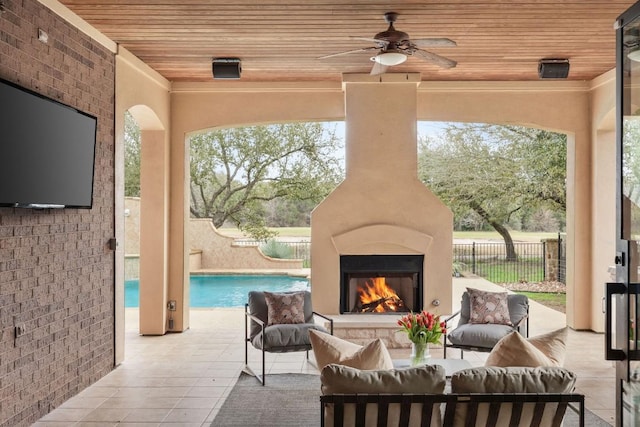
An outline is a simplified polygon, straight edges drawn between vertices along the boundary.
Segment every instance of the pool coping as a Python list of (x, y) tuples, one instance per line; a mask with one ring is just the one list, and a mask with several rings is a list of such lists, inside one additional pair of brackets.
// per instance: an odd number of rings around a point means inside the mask
[(310, 277), (310, 268), (304, 268), (302, 269), (202, 269), (190, 271), (190, 275), (221, 275), (225, 274), (230, 275), (282, 275), (294, 277), (301, 277), (309, 279)]

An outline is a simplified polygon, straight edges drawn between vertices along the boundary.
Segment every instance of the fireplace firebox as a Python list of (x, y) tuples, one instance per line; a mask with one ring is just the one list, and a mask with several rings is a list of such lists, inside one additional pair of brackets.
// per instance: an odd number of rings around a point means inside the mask
[(340, 260), (340, 313), (378, 313), (417, 312), (422, 310), (423, 290), (423, 275), (424, 255), (341, 255)]

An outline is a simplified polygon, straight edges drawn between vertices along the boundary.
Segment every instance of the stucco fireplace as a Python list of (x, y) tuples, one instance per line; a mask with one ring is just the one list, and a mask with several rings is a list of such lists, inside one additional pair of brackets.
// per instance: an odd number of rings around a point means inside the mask
[[(311, 287), (314, 309), (329, 314), (346, 314), (362, 308), (363, 303), (354, 301), (357, 286), (367, 286), (378, 277), (389, 278), (410, 310), (426, 309), (444, 314), (451, 312), (452, 238), (452, 213), (417, 177), (417, 89), (420, 82), (420, 74), (391, 74), (379, 76), (359, 75), (343, 75), (343, 84), (345, 95), (346, 140), (345, 154), (346, 172), (345, 179), (311, 214)], [(384, 271), (385, 263), (401, 256), (415, 264), (405, 271)], [(351, 271), (346, 277), (342, 267), (345, 261), (355, 259), (364, 262), (363, 271)], [(345, 285), (345, 279), (353, 284)]]

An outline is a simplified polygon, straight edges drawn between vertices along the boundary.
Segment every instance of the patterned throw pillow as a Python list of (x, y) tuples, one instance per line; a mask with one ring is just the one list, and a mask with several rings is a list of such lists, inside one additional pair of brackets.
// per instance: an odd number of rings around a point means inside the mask
[(483, 291), (471, 288), (467, 288), (470, 304), (470, 323), (481, 324), (497, 324), (512, 325), (509, 314), (507, 292), (493, 292)]
[(305, 322), (304, 311), (304, 292), (280, 293), (272, 293), (264, 291), (268, 312), (268, 320), (267, 325), (282, 324), (299, 324)]

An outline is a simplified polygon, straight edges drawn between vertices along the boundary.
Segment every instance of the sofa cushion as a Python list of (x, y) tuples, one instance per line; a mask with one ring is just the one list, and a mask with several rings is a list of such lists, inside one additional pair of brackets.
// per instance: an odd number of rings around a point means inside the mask
[[(337, 364), (328, 364), (321, 372), (321, 387), (323, 395), (336, 394), (400, 394), (404, 393), (413, 394), (442, 394), (446, 384), (444, 367), (437, 365), (426, 365), (404, 369), (392, 370), (361, 370)], [(377, 427), (377, 405), (371, 403), (367, 407), (364, 427)], [(355, 426), (355, 405), (347, 404), (344, 413), (345, 426)], [(412, 408), (409, 426), (414, 427), (420, 426), (420, 411), (418, 407)], [(441, 426), (440, 406), (436, 405), (433, 412), (431, 427)], [(399, 404), (390, 404), (389, 409), (389, 420), (399, 419), (400, 409)], [(333, 407), (329, 404), (325, 411), (325, 426), (333, 427)]]
[(560, 367), (478, 367), (455, 372), (451, 378), (451, 389), (453, 393), (572, 393), (577, 376), (572, 372)]
[(527, 339), (516, 333), (507, 335), (497, 343), (489, 355), (484, 366), (496, 366), (500, 367), (517, 366), (530, 367), (553, 366), (562, 366), (565, 357), (567, 333), (567, 328), (563, 328), (552, 332)]
[(393, 369), (393, 363), (390, 355), (383, 341), (379, 339), (374, 340), (363, 346), (347, 341), (329, 334), (314, 330), (309, 330), (310, 340), (316, 361), (318, 370), (322, 370), (328, 364), (334, 363), (361, 369), (366, 369), (370, 370), (379, 369)]
[(323, 394), (341, 394), (364, 393), (372, 394), (385, 393), (394, 393), (439, 394), (444, 392), (445, 382), (445, 372), (443, 367), (439, 365), (424, 365), (402, 369), (380, 370), (363, 370), (337, 364), (329, 364), (322, 369), (320, 379)]
[[(494, 367), (481, 367), (468, 369), (455, 373), (451, 379), (451, 392), (456, 393), (573, 393), (576, 378), (575, 374), (563, 368), (555, 367), (530, 368), (526, 367), (510, 367), (506, 368)], [(544, 406), (540, 425), (551, 425), (558, 405), (554, 403), (549, 403)], [(520, 425), (530, 425), (536, 411), (535, 403), (523, 405)], [(479, 404), (476, 419), (476, 426), (486, 425), (489, 412), (489, 404)], [(456, 408), (454, 427), (464, 427), (467, 409), (466, 405), (458, 404)], [(496, 426), (509, 426), (512, 405), (507, 405), (501, 410)]]

